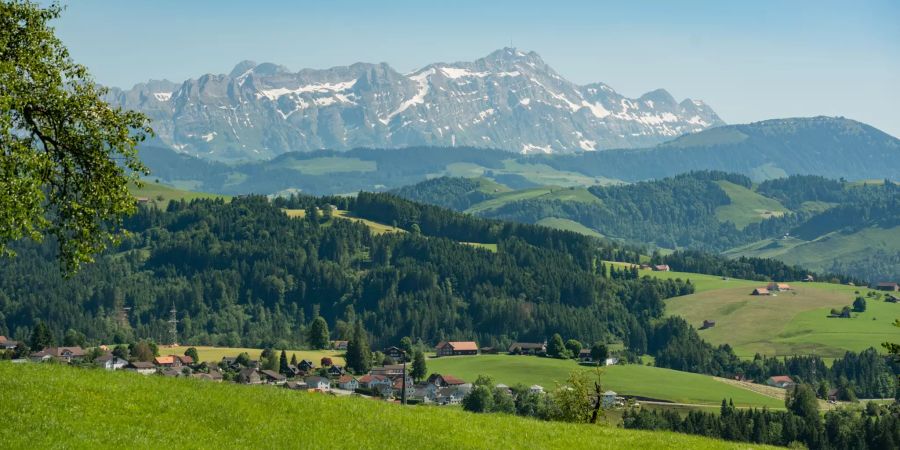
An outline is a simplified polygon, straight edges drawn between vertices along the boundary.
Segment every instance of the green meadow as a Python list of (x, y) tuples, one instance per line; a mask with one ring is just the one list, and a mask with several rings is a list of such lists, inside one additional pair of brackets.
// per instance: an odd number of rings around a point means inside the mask
[[(783, 408), (783, 401), (722, 382), (708, 376), (643, 365), (621, 365), (601, 368), (601, 383), (604, 390), (611, 389), (622, 395), (637, 396), (671, 402), (704, 405), (719, 405), (724, 397), (733, 399), (736, 405), (776, 408)], [(508, 384), (540, 385), (549, 390), (565, 383), (572, 371), (597, 371), (596, 367), (582, 366), (573, 360), (564, 360), (532, 356), (506, 354), (433, 358), (427, 360), (428, 372), (454, 375), (468, 381), (473, 381), (480, 375), (490, 375), (496, 382)]]
[(719, 449), (758, 448), (747, 443), (732, 443), (674, 433), (625, 430), (605, 425), (582, 425), (543, 422), (499, 414), (469, 414), (457, 408), (406, 407), (373, 400), (299, 392), (268, 386), (246, 386), (68, 367), (45, 364), (13, 364), (0, 361), (0, 396), (5, 414), (0, 433), (0, 442), (4, 448), (319, 448), (331, 446), (346, 448), (413, 448), (446, 449), (525, 448), (539, 449), (566, 448), (618, 449), (622, 448)]
[[(873, 299), (867, 301), (867, 310), (848, 319), (828, 318), (831, 308), (840, 308), (851, 305), (858, 289), (864, 296), (869, 290), (825, 283), (793, 283), (794, 290), (780, 293), (776, 296), (750, 296), (752, 287), (737, 287), (704, 291), (691, 295), (668, 299), (666, 308), (669, 315), (682, 316), (698, 329), (704, 320), (716, 320), (716, 327), (699, 331), (701, 338), (713, 344), (730, 344), (738, 356), (751, 357), (757, 353), (772, 356), (781, 356), (797, 354), (814, 354), (825, 357), (838, 357), (848, 350), (859, 351), (871, 347), (880, 348), (881, 343), (898, 337), (897, 329), (890, 323), (900, 315), (900, 305)], [(762, 287), (766, 283), (755, 283)]]

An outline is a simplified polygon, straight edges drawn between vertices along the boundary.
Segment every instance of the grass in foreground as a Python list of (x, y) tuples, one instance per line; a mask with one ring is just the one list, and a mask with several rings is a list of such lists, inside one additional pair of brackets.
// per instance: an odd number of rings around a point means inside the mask
[[(776, 408), (783, 408), (783, 401), (721, 382), (709, 376), (641, 365), (607, 366), (600, 380), (604, 390), (609, 389), (625, 395), (646, 397), (670, 402), (709, 405), (720, 405), (722, 398), (732, 398), (736, 405)], [(456, 375), (467, 381), (474, 381), (480, 374), (492, 376), (496, 382), (511, 385), (519, 383), (527, 385), (538, 384), (549, 390), (564, 382), (573, 370), (594, 371), (593, 367), (579, 366), (572, 360), (563, 360), (530, 356), (500, 355), (472, 356), (435, 358), (427, 360), (428, 372)]]
[(763, 448), (744, 443), (733, 443), (673, 433), (624, 430), (611, 427), (542, 422), (503, 415), (474, 415), (455, 409), (424, 407), (402, 407), (377, 401), (303, 393), (267, 386), (242, 386), (181, 379), (36, 364), (14, 365), (3, 361), (0, 365), (0, 398), (6, 411), (4, 425), (0, 430), (0, 442), (7, 448), (41, 448), (70, 446), (88, 448), (234, 448), (238, 447), (271, 448), (319, 448), (336, 445), (349, 448), (668, 448), (676, 449)]

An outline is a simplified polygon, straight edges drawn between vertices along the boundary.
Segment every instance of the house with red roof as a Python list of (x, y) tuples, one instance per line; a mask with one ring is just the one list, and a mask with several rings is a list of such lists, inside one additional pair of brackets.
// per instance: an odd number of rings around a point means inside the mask
[(441, 341), (436, 347), (436, 356), (447, 356), (470, 355), (478, 355), (478, 345), (473, 341)]
[(792, 378), (786, 375), (780, 376), (774, 376), (770, 377), (766, 380), (766, 384), (770, 386), (786, 389), (796, 384)]

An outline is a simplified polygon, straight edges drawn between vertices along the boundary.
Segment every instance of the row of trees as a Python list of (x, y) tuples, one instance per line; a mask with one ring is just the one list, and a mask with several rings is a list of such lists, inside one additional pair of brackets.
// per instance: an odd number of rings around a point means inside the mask
[(870, 402), (864, 409), (852, 408), (842, 408), (826, 412), (822, 418), (813, 389), (805, 385), (797, 385), (786, 399), (787, 412), (753, 409), (744, 410), (736, 409), (732, 403), (723, 401), (719, 414), (694, 410), (683, 416), (672, 410), (626, 410), (623, 416), (623, 427), (633, 429), (666, 430), (730, 440), (791, 447), (801, 445), (811, 449), (900, 449), (900, 408), (897, 404), (883, 406)]

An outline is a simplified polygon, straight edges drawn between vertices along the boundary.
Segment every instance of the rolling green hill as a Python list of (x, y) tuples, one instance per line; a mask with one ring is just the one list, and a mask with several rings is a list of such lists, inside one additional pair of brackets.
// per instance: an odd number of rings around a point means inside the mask
[(729, 221), (735, 224), (740, 230), (750, 223), (758, 222), (771, 217), (779, 217), (790, 211), (774, 199), (765, 197), (746, 187), (724, 180), (715, 182), (723, 189), (730, 199), (730, 204), (716, 208), (715, 215), (722, 222)]
[[(776, 408), (783, 408), (783, 400), (767, 396), (719, 381), (709, 376), (642, 365), (623, 365), (605, 367), (601, 376), (602, 389), (611, 389), (622, 395), (635, 396), (671, 402), (714, 406), (720, 405), (723, 398), (733, 399), (736, 405)], [(429, 372), (449, 374), (468, 380), (475, 380), (478, 375), (490, 375), (496, 382), (511, 385), (522, 383), (528, 386), (538, 384), (549, 390), (564, 384), (570, 373), (576, 370), (593, 371), (597, 368), (577, 365), (575, 361), (531, 356), (505, 355), (467, 356), (435, 358), (427, 360)]]
[(17, 365), (0, 362), (0, 397), (7, 412), (0, 434), (0, 440), (6, 448), (44, 448), (66, 446), (90, 448), (226, 448), (243, 447), (266, 448), (319, 448), (337, 443), (348, 448), (624, 448), (756, 448), (745, 443), (731, 443), (673, 433), (624, 430), (612, 427), (541, 422), (503, 415), (481, 415), (466, 413), (455, 408), (406, 407), (375, 401), (296, 392), (269, 386), (245, 386), (139, 375), (131, 373), (78, 369), (60, 366), (31, 364)]

